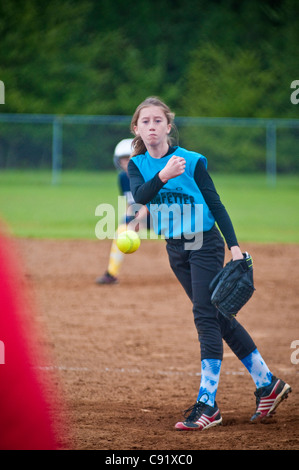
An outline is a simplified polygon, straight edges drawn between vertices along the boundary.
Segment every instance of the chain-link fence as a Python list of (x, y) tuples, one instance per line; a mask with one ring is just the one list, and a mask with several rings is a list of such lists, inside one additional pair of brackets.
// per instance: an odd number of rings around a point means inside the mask
[[(0, 114), (0, 169), (24, 168), (52, 169), (53, 183), (58, 183), (61, 170), (73, 169), (96, 171), (113, 169), (113, 151), (119, 140), (129, 137), (130, 116), (70, 116), (15, 114)], [(266, 172), (269, 184), (274, 184), (277, 173), (299, 173), (299, 120), (282, 119), (228, 118), (205, 118), (177, 117), (175, 121), (177, 130), (174, 134), (175, 143), (204, 155), (208, 158), (209, 170), (216, 172)]]

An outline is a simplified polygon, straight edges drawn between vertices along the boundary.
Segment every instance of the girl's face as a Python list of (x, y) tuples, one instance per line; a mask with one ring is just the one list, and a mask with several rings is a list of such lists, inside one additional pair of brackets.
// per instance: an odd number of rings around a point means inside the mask
[(164, 146), (167, 142), (167, 137), (171, 130), (171, 124), (168, 124), (167, 119), (163, 110), (163, 109), (158, 106), (152, 105), (141, 109), (137, 122), (138, 125), (134, 126), (134, 130), (135, 134), (140, 136), (144, 143), (147, 148), (152, 147)]

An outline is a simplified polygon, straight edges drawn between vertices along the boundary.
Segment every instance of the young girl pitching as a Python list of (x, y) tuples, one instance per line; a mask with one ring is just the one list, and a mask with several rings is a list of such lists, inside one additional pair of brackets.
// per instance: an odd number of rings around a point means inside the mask
[[(218, 386), (223, 355), (223, 339), (248, 370), (256, 386), (255, 392), (257, 407), (250, 421), (256, 421), (271, 415), (281, 401), (286, 398), (291, 389), (289, 385), (274, 376), (261, 356), (252, 338), (236, 319), (230, 320), (221, 315), (210, 301), (209, 283), (224, 265), (224, 242), (216, 225), (216, 222), (225, 240), (234, 260), (243, 258), (231, 220), (223, 204), (207, 171), (207, 159), (199, 154), (171, 144), (170, 134), (174, 124), (174, 115), (166, 104), (156, 97), (149, 97), (138, 106), (131, 121), (131, 130), (135, 136), (133, 143), (133, 151), (128, 167), (132, 194), (136, 203), (147, 205), (152, 217), (154, 230), (165, 237), (170, 266), (192, 302), (194, 318), (201, 350), (201, 379), (198, 393), (194, 404), (186, 411), (184, 420), (176, 423), (175, 428), (179, 430), (200, 430), (221, 424), (222, 418), (215, 399)], [(169, 209), (174, 207), (181, 210), (181, 217), (175, 217)], [(199, 243), (189, 244), (191, 235)], [(195, 207), (201, 207), (200, 218)], [(182, 222), (187, 212), (187, 223)], [(199, 232), (193, 230), (201, 226)]]

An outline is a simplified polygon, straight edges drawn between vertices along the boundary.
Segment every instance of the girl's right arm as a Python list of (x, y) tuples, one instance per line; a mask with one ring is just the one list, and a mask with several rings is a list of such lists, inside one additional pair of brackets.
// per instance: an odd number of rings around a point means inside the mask
[(168, 161), (164, 168), (159, 172), (150, 180), (146, 182), (145, 181), (138, 168), (131, 159), (128, 166), (128, 172), (129, 174), (131, 191), (135, 202), (143, 205), (149, 203), (153, 199), (168, 180), (182, 174), (185, 170), (186, 162), (184, 158), (173, 155)]
[(131, 191), (134, 199), (136, 203), (144, 205), (150, 202), (157, 194), (164, 185), (165, 184), (160, 178), (158, 173), (150, 180), (146, 182), (143, 177), (138, 168), (131, 159), (128, 165), (128, 175), (129, 173)]

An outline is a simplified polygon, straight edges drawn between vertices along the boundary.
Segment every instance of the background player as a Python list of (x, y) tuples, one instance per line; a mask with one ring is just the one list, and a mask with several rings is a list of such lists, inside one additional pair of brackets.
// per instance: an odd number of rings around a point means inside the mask
[[(118, 171), (118, 183), (120, 194), (126, 197), (127, 205), (127, 215), (117, 229), (117, 234), (127, 229), (127, 224), (133, 219), (139, 223), (136, 226), (136, 231), (139, 231), (140, 229), (150, 227), (149, 218), (149, 214), (146, 205), (142, 207), (136, 216), (130, 214), (130, 207), (135, 203), (130, 188), (130, 184), (127, 169), (132, 149), (132, 145), (133, 139), (122, 139), (116, 146), (114, 152), (113, 161), (115, 166)], [(124, 254), (117, 247), (115, 238), (112, 242), (108, 265), (106, 272), (95, 280), (97, 284), (115, 284), (119, 282), (118, 277), (124, 258)]]

